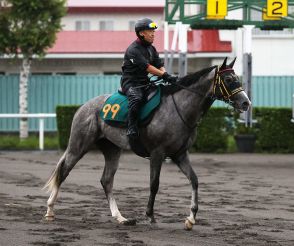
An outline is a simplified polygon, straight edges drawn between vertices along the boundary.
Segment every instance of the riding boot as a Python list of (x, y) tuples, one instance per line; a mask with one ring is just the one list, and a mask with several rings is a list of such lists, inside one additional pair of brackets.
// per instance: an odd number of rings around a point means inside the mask
[(130, 109), (128, 113), (128, 125), (127, 136), (131, 138), (135, 138), (139, 136), (139, 132), (137, 124), (137, 112), (134, 112), (134, 111)]
[(140, 110), (140, 108), (144, 101), (144, 92), (141, 88), (137, 88), (131, 87), (127, 90), (126, 94), (128, 98), (129, 105), (128, 120), (128, 125), (127, 136), (129, 137), (136, 138), (139, 136), (138, 125), (138, 117)]

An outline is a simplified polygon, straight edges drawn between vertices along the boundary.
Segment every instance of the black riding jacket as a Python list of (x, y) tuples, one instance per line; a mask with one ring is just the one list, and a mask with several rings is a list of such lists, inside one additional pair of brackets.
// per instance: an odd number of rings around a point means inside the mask
[(159, 55), (154, 46), (145, 43), (138, 39), (132, 43), (127, 49), (124, 56), (124, 61), (122, 67), (122, 71), (121, 86), (123, 91), (127, 91), (131, 86), (136, 86), (143, 85), (148, 83), (148, 72), (146, 71), (149, 65), (153, 65), (155, 67), (159, 69), (164, 65), (162, 61), (159, 57)]

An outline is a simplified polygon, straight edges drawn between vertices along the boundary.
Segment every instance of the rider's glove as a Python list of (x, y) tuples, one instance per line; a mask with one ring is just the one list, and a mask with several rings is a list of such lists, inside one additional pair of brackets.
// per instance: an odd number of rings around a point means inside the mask
[(178, 80), (178, 77), (173, 75), (168, 74), (166, 71), (162, 76), (162, 78), (165, 82), (174, 83)]

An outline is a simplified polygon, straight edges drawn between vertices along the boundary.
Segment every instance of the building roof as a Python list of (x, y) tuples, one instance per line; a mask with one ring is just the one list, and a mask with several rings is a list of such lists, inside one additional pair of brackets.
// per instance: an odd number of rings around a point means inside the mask
[(146, 1), (142, 0), (141, 1), (137, 0), (68, 0), (67, 2), (67, 6), (71, 8), (72, 7), (123, 7), (157, 7), (164, 8), (165, 4), (165, 0), (150, 0)]
[[(54, 47), (48, 50), (48, 54), (106, 54), (104, 53), (113, 54), (123, 54), (132, 41), (136, 39), (135, 33), (130, 31), (62, 31), (57, 34), (57, 39)], [(193, 30), (188, 32), (188, 53), (199, 53), (204, 52), (208, 53), (231, 52), (232, 50), (231, 42), (227, 41), (220, 41), (218, 30)], [(157, 31), (156, 34), (154, 45), (159, 53), (164, 53), (164, 35), (163, 31)], [(173, 34), (171, 31), (169, 40), (171, 44)]]
[(128, 13), (159, 13), (163, 13), (165, 4), (165, 0), (151, 0), (147, 1), (131, 0), (68, 0), (67, 3), (68, 9), (68, 13), (123, 13), (121, 12)]

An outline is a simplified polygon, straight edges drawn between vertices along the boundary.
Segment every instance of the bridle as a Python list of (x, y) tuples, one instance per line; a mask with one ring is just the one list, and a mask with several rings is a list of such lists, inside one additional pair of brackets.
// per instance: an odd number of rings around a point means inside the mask
[[(231, 68), (228, 68), (220, 70), (220, 66), (216, 66), (216, 69), (213, 82), (213, 89), (212, 94), (210, 97), (212, 101), (216, 100), (220, 100), (230, 105), (233, 105), (233, 101), (231, 99), (232, 96), (242, 91), (243, 91), (243, 89), (241, 83), (237, 82), (235, 82), (233, 87), (232, 90), (226, 86), (226, 85), (222, 78), (221, 74), (228, 71), (235, 71)], [(189, 126), (189, 125), (184, 119), (179, 110), (174, 98), (174, 95), (172, 94), (173, 103), (174, 103), (177, 112), (180, 118), (183, 122), (186, 127), (191, 131), (195, 129), (196, 126), (198, 126), (199, 122), (196, 122), (196, 124), (192, 126)], [(183, 89), (187, 90), (191, 92), (199, 95), (203, 97), (205, 95), (195, 90), (188, 87), (182, 85), (178, 83), (175, 82), (170, 84), (175, 85)]]
[(243, 89), (241, 83), (237, 82), (234, 83), (234, 87), (232, 89), (228, 88), (221, 77), (221, 74), (228, 71), (235, 71), (231, 68), (228, 68), (220, 70), (219, 66), (218, 68), (217, 66), (216, 70), (213, 83), (213, 88), (212, 97), (214, 100), (217, 99), (225, 102), (229, 104), (232, 104), (231, 97), (236, 94), (242, 91), (243, 91)]
[[(211, 97), (214, 100), (220, 100), (225, 102), (228, 103), (231, 101), (231, 97), (236, 94), (242, 91), (243, 91), (243, 89), (241, 83), (235, 82), (236, 88), (233, 88), (233, 90), (229, 89), (226, 85), (221, 77), (221, 74), (228, 71), (235, 71), (231, 68), (228, 68), (220, 70), (220, 66), (215, 66), (216, 69), (213, 82), (213, 89)], [(181, 88), (189, 91), (195, 94), (197, 94), (201, 96), (205, 96), (205, 95), (197, 91), (186, 86), (184, 86), (176, 82), (170, 83)]]

